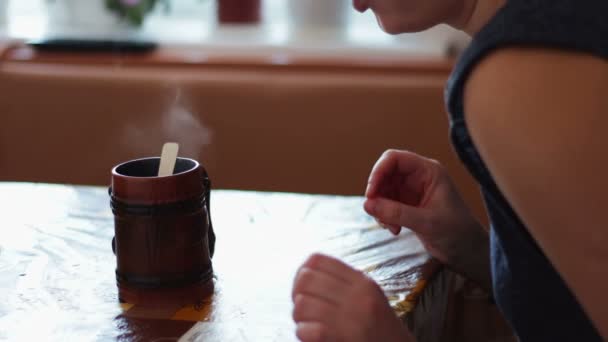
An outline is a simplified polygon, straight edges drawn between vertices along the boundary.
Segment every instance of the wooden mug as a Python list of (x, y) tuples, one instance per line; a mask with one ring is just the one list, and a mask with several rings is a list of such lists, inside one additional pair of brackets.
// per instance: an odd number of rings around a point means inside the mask
[(213, 272), (211, 259), (214, 251), (215, 237), (210, 216), (210, 181), (205, 169), (196, 160), (178, 158), (173, 176), (157, 177), (160, 158), (147, 158), (130, 161), (116, 166), (112, 171), (112, 184), (110, 189), (111, 205), (115, 220), (115, 235), (112, 245), (117, 261), (116, 276), (120, 301), (140, 305), (186, 305), (198, 303), (213, 293)]

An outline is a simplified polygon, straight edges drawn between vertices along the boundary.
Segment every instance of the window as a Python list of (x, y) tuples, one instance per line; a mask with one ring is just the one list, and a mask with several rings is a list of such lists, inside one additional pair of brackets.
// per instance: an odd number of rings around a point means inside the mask
[(146, 18), (144, 25), (136, 30), (125, 25), (117, 25), (115, 16), (106, 10), (102, 0), (95, 1), (91, 0), (0, 0), (0, 4), (8, 4), (4, 29), (0, 28), (0, 37), (2, 31), (10, 37), (21, 38), (33, 38), (46, 35), (81, 36), (135, 36), (148, 38), (165, 43), (243, 46), (284, 46), (300, 48), (325, 49), (358, 48), (375, 50), (380, 53), (394, 52), (401, 53), (443, 54), (450, 43), (466, 40), (464, 36), (444, 27), (435, 28), (423, 33), (394, 36), (388, 35), (380, 30), (372, 13), (361, 14), (350, 8), (350, 0), (345, 6), (339, 7), (346, 13), (331, 28), (320, 25), (307, 25), (307, 18), (297, 18), (288, 2), (297, 1), (303, 5), (312, 1), (292, 0), (263, 0), (263, 22), (258, 25), (243, 27), (231, 27), (218, 25), (216, 18), (215, 0), (172, 0), (172, 7), (170, 13), (164, 13), (163, 8), (158, 8)]

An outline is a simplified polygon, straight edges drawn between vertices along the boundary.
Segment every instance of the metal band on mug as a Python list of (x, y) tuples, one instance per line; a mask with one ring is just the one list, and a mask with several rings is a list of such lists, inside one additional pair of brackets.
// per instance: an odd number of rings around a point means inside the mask
[(195, 212), (205, 208), (207, 203), (205, 194), (194, 198), (182, 201), (163, 204), (144, 205), (128, 204), (116, 198), (112, 193), (112, 189), (110, 187), (109, 191), (111, 199), (110, 203), (112, 211), (115, 214), (135, 216), (166, 216), (184, 214)]
[(213, 270), (211, 266), (208, 269), (187, 274), (177, 275), (168, 278), (144, 276), (122, 273), (116, 270), (116, 275), (117, 283), (143, 289), (159, 289), (176, 288), (210, 281), (213, 276)]

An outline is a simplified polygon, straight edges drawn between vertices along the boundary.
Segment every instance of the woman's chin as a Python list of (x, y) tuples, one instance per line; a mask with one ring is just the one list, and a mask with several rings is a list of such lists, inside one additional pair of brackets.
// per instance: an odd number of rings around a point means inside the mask
[(369, 4), (368, 0), (353, 0), (353, 7), (358, 11), (362, 13), (368, 10), (369, 8)]
[(429, 29), (438, 23), (427, 23), (419, 21), (417, 22), (409, 22), (395, 18), (387, 17), (383, 17), (376, 15), (377, 22), (381, 29), (386, 33), (394, 35), (404, 33), (413, 33), (423, 31)]

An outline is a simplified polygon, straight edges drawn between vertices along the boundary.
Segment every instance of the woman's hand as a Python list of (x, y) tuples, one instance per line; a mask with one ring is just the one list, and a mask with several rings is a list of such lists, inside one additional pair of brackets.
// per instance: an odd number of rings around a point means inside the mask
[(389, 150), (383, 154), (374, 167), (369, 178), (364, 207), (368, 214), (372, 215), (381, 225), (397, 235), (403, 227), (410, 229), (415, 232), (429, 253), (435, 258), (476, 281), (485, 288), (491, 288), (491, 282), (489, 260), (489, 246), (487, 233), (474, 217), (460, 196), (445, 170), (438, 162), (407, 151)]
[(297, 325), (297, 337), (304, 342), (367, 342), (378, 341), (389, 342), (396, 341), (403, 342), (414, 341), (407, 329), (399, 320), (389, 305), (387, 299), (382, 291), (376, 283), (362, 273), (355, 270), (335, 259), (321, 255), (312, 255), (300, 268), (296, 276), (292, 296), (294, 303), (293, 318)]

